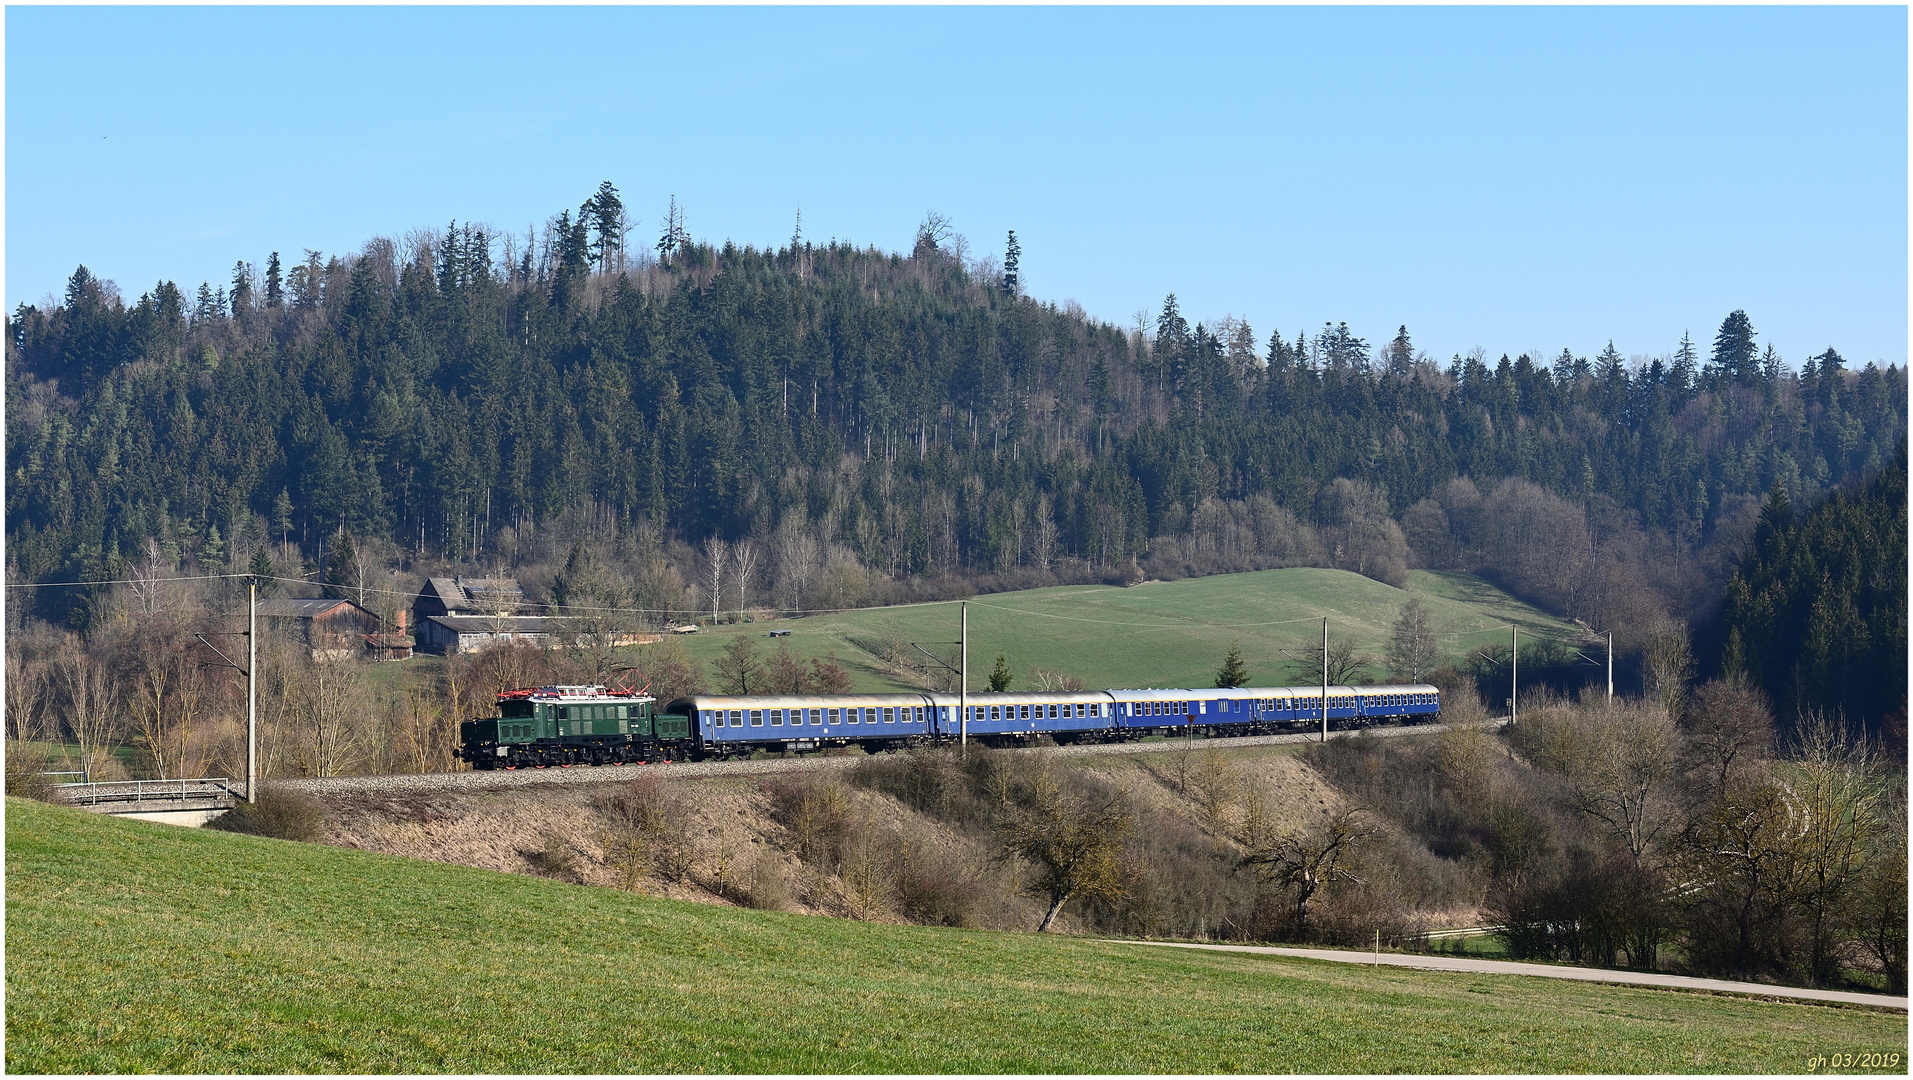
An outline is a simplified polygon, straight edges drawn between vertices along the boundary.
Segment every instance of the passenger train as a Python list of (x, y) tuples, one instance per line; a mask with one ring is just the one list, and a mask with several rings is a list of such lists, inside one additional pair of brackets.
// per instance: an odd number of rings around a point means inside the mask
[[(659, 708), (645, 693), (594, 686), (552, 686), (510, 691), (499, 696), (500, 716), (463, 722), (457, 757), (480, 769), (561, 766), (742, 757), (759, 750), (804, 753), (830, 747), (858, 746), (873, 752), (954, 742), (964, 735), (986, 746), (1014, 746), (1044, 736), (1060, 743), (1125, 741), (1160, 735), (1223, 737), (1315, 729), (1323, 725), (1323, 694), (1320, 688), (1143, 689), (1088, 692), (975, 693), (962, 700), (955, 694), (911, 693), (850, 695), (687, 696)], [(1440, 691), (1431, 684), (1329, 687), (1327, 725), (1346, 729), (1382, 722), (1418, 723), (1439, 717)]]

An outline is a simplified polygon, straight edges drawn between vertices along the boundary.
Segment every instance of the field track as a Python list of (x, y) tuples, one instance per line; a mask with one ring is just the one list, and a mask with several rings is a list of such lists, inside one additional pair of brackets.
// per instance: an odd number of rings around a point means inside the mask
[[(813, 756), (659, 764), (560, 768), (291, 779), (277, 781), (283, 788), (316, 796), (355, 793), (398, 794), (448, 790), (475, 791), (553, 784), (620, 782), (643, 774), (670, 777), (699, 777), (837, 770), (847, 768), (867, 759), (867, 755)], [(1307, 743), (1320, 738), (1315, 732), (1186, 741), (1178, 739), (1069, 746), (1033, 747), (1020, 751), (1062, 757), (1117, 755), (1181, 751), (1193, 747), (1223, 749)], [(1426, 724), (1409, 727), (1379, 727), (1363, 729), (1379, 737), (1431, 734), (1446, 730), (1446, 724)], [(1330, 732), (1333, 738), (1347, 737), (1355, 731)]]
[(1529, 976), (1718, 993), (1867, 1006), (1880, 1009), (1907, 1011), (1909, 998), (1877, 994), (1834, 991), (1682, 976), (1662, 973), (1585, 968), (1560, 965), (1454, 957), (1369, 953), (1352, 950), (1291, 948), (1198, 943), (1126, 941), (1131, 944), (1280, 956), (1344, 963), (1382, 965), (1451, 972)]

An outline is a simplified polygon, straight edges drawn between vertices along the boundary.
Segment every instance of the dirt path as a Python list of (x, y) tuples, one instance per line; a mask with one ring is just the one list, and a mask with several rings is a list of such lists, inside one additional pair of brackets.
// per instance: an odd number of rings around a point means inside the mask
[(1261, 954), (1347, 963), (1374, 964), (1430, 970), (1485, 974), (1530, 976), (1607, 983), (1870, 1006), (1890, 1010), (1908, 1011), (1908, 998), (1872, 994), (1789, 987), (1653, 973), (1584, 968), (1522, 962), (1338, 950), (1188, 943), (1105, 940), (1114, 943)]

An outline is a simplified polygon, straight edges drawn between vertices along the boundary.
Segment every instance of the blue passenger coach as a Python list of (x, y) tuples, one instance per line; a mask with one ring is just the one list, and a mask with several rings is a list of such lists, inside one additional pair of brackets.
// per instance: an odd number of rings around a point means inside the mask
[[(737, 756), (759, 749), (808, 751), (830, 746), (858, 745), (870, 750), (890, 750), (955, 740), (967, 722), (968, 736), (988, 745), (1013, 745), (1043, 736), (1062, 743), (1132, 740), (1157, 735), (1231, 736), (1272, 733), (1317, 727), (1322, 723), (1322, 690), (1308, 687), (1152, 689), (1087, 692), (980, 693), (969, 695), (964, 706), (954, 694), (791, 695), (783, 696), (694, 696), (673, 700), (664, 711), (689, 719), (694, 739), (706, 755)], [(1340, 729), (1382, 722), (1422, 722), (1440, 716), (1439, 690), (1431, 684), (1329, 687), (1328, 723)]]

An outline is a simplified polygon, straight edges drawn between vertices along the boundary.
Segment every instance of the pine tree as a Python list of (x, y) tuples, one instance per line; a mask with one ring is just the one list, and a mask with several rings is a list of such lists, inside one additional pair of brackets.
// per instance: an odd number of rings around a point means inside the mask
[(1669, 374), (1669, 384), (1676, 396), (1677, 403), (1683, 404), (1692, 397), (1698, 388), (1696, 384), (1697, 350), (1688, 333), (1684, 331), (1683, 336), (1674, 356), (1674, 361)]
[(996, 658), (995, 666), (989, 678), (989, 685), (991, 692), (1003, 692), (1008, 690), (1013, 680), (1013, 676), (1009, 668), (1004, 654), (999, 653)]
[(1002, 290), (1011, 297), (1017, 296), (1020, 291), (1019, 266), (1020, 256), (1020, 247), (1014, 230), (1009, 230), (1002, 279)]
[(274, 568), (264, 546), (254, 549), (248, 569), (249, 581), (257, 587), (260, 595), (264, 596), (276, 586)]
[(1405, 374), (1409, 369), (1414, 357), (1412, 342), (1404, 323), (1399, 328), (1398, 333), (1388, 346), (1387, 355), (1387, 371), (1396, 374)]
[(265, 306), (270, 309), (279, 309), (283, 304), (282, 272), (279, 253), (275, 251), (270, 254), (266, 275)]
[(324, 592), (329, 596), (342, 599), (358, 599), (363, 607), (364, 587), (362, 569), (353, 537), (350, 533), (341, 530), (335, 538), (333, 551), (326, 567)]
[(609, 273), (612, 259), (624, 246), (624, 228), (623, 205), (615, 187), (608, 180), (601, 183), (597, 192), (581, 206), (580, 220), (588, 218), (595, 235), (590, 246), (601, 273)]
[(1735, 310), (1726, 317), (1717, 334), (1713, 348), (1712, 363), (1729, 379), (1745, 385), (1751, 385), (1758, 375), (1757, 356), (1754, 342), (1755, 332), (1744, 310)]
[(682, 209), (675, 204), (675, 195), (671, 195), (670, 201), (663, 230), (656, 246), (660, 261), (668, 265), (688, 239), (684, 230)]
[(1222, 664), (1215, 674), (1214, 686), (1218, 688), (1234, 688), (1247, 685), (1249, 681), (1249, 674), (1243, 662), (1239, 642), (1232, 640), (1231, 647)]
[(224, 540), (215, 522), (208, 521), (207, 532), (198, 552), (198, 559), (203, 569), (212, 569), (224, 563), (226, 553)]
[(282, 487), (282, 490), (274, 500), (272, 508), (272, 528), (282, 533), (282, 550), (288, 542), (294, 508), (287, 489)]
[(235, 264), (232, 280), (232, 292), (228, 297), (233, 318), (242, 321), (250, 312), (253, 302), (252, 283), (253, 266), (241, 260)]

